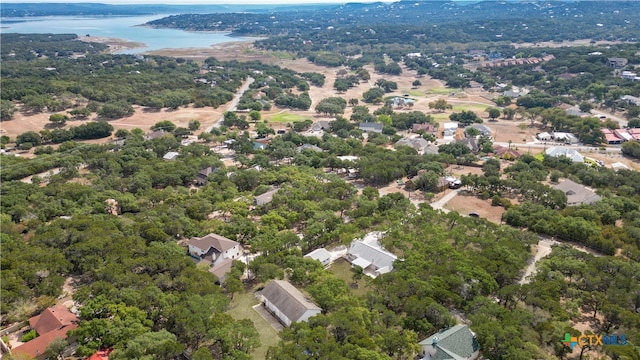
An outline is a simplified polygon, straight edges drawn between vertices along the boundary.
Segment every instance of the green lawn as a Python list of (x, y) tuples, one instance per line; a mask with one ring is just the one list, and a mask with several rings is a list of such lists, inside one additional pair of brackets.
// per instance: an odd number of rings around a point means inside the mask
[(235, 294), (230, 306), (231, 308), (228, 312), (232, 317), (238, 320), (243, 319), (250, 319), (253, 323), (260, 335), (260, 346), (253, 351), (252, 356), (255, 359), (265, 359), (268, 348), (275, 345), (279, 342), (280, 338), (278, 334), (273, 327), (256, 312), (252, 307), (259, 303), (252, 292), (245, 292), (243, 293)]
[(421, 97), (425, 96), (425, 92), (421, 90), (417, 89), (411, 89), (409, 90), (405, 89), (401, 91), (404, 95), (406, 93), (410, 94), (410, 96), (415, 97)]
[(453, 107), (453, 111), (456, 112), (460, 112), (464, 110), (471, 110), (477, 113), (481, 112), (485, 112), (486, 108), (490, 107), (489, 105), (479, 104), (454, 104)]
[[(353, 272), (351, 269), (351, 264), (344, 259), (338, 259), (333, 263), (329, 269), (332, 272), (336, 278), (342, 279), (348, 283), (346, 284), (353, 284)], [(365, 275), (364, 275), (362, 279), (358, 280), (357, 284), (359, 284), (357, 288), (349, 286), (353, 294), (359, 296), (365, 296), (370, 289), (369, 285), (367, 283), (371, 278)]]
[(438, 87), (434, 87), (436, 88), (430, 88), (424, 92), (427, 94), (431, 94), (444, 95), (452, 93), (456, 93), (460, 92), (460, 89), (454, 88)]
[(311, 117), (303, 115), (297, 114), (293, 114), (285, 112), (277, 114), (276, 114), (267, 119), (270, 122), (287, 123), (291, 123), (296, 121), (313, 120)]

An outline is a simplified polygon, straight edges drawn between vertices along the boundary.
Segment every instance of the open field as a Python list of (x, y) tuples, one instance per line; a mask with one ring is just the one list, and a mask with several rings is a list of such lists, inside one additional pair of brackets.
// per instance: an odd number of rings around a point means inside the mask
[(254, 310), (253, 306), (259, 303), (251, 291), (246, 291), (248, 292), (239, 293), (235, 295), (231, 303), (230, 309), (228, 312), (235, 320), (246, 319), (250, 319), (253, 323), (260, 336), (260, 346), (253, 351), (251, 355), (255, 360), (265, 359), (269, 347), (274, 346), (279, 342), (280, 338), (278, 334), (271, 325)]
[(482, 217), (494, 223), (501, 224), (501, 217), (505, 210), (503, 207), (495, 206), (491, 206), (491, 199), (483, 200), (476, 196), (472, 195), (467, 195), (463, 192), (461, 192), (448, 202), (444, 207), (449, 210), (456, 211), (462, 215), (467, 215), (472, 212), (476, 212)]
[(269, 117), (265, 117), (269, 122), (284, 123), (291, 123), (296, 121), (313, 120), (311, 116), (286, 112), (281, 112)]

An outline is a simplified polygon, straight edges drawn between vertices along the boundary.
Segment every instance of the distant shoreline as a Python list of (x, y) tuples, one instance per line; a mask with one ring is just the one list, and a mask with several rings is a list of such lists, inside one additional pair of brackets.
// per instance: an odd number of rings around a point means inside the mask
[(86, 36), (78, 35), (78, 40), (86, 42), (92, 42), (104, 44), (108, 46), (108, 52), (112, 54), (121, 51), (130, 50), (138, 48), (143, 48), (148, 46), (145, 43), (130, 41), (126, 39), (116, 38), (111, 37), (91, 36)]

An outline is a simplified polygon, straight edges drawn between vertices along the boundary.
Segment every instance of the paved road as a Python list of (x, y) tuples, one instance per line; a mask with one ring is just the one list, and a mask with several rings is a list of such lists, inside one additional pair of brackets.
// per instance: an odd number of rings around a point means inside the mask
[[(225, 111), (235, 111), (240, 99), (244, 93), (255, 80), (254, 78), (248, 77), (247, 79), (235, 95), (233, 99), (229, 102)], [(209, 132), (215, 127), (217, 128), (221, 126), (224, 120), (224, 115), (222, 115), (218, 121), (214, 124), (206, 128), (205, 132)]]
[[(523, 143), (511, 143), (511, 147), (517, 147), (521, 149), (532, 148), (540, 148), (561, 147), (568, 148), (576, 150), (580, 152), (588, 152), (589, 150), (598, 149), (598, 147), (582, 145), (565, 145), (557, 143), (549, 142), (545, 143), (535, 141), (537, 142)], [(621, 148), (619, 147), (607, 147), (605, 152), (619, 153), (621, 152)], [(509, 142), (494, 142), (494, 145), (499, 145), (507, 147), (509, 146)]]

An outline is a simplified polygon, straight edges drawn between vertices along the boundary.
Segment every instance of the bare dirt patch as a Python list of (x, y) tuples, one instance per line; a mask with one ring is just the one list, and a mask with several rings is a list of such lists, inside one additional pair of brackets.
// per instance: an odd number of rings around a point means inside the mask
[(467, 215), (472, 212), (476, 212), (482, 217), (494, 223), (500, 224), (502, 215), (505, 211), (504, 207), (495, 206), (491, 206), (491, 199), (483, 200), (474, 195), (468, 195), (464, 192), (461, 192), (445, 205), (445, 208), (459, 213), (463, 215)]

